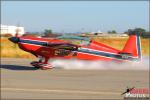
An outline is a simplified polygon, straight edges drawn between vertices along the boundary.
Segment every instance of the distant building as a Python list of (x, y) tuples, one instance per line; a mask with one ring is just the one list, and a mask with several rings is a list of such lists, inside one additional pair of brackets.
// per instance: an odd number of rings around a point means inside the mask
[(0, 34), (2, 35), (7, 34), (12, 34), (10, 35), (15, 36), (17, 31), (18, 31), (18, 35), (20, 35), (20, 36), (24, 34), (24, 27), (11, 26), (5, 25), (1, 25), (1, 30)]

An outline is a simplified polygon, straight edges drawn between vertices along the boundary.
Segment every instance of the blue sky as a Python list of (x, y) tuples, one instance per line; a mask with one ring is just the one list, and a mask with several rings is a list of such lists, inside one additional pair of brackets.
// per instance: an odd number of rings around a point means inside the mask
[(106, 32), (109, 30), (115, 30), (118, 32), (123, 32), (130, 28), (141, 27), (147, 30), (149, 30), (149, 1), (2, 1), (1, 12), (1, 24), (10, 25), (17, 25), (19, 22), (20, 26), (21, 26), (25, 27), (25, 31), (38, 31), (40, 32), (44, 30), (49, 28), (56, 32), (79, 32), (96, 31), (101, 30), (102, 32)]

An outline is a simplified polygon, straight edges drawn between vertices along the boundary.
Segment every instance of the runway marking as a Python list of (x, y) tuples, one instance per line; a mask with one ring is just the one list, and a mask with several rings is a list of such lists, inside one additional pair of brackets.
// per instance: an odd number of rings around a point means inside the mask
[(112, 94), (113, 95), (120, 95), (120, 92), (111, 92), (105, 91), (107, 92), (93, 91), (89, 91), (75, 90), (65, 90), (61, 89), (63, 90), (59, 89), (34, 89), (20, 88), (1, 88), (1, 90), (15, 91), (19, 91), (32, 92), (45, 92), (49, 93), (47, 92), (51, 93), (49, 92), (54, 93), (70, 93), (85, 94), (91, 94), (95, 95), (93, 94), (98, 95), (103, 94), (108, 95)]

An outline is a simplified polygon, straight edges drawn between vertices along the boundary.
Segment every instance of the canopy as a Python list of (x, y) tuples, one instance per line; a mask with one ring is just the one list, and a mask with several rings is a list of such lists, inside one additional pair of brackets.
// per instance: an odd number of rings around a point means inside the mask
[(83, 37), (77, 36), (73, 36), (63, 35), (65, 36), (60, 36), (56, 38), (59, 39), (73, 39), (86, 41), (90, 41), (90, 38)]

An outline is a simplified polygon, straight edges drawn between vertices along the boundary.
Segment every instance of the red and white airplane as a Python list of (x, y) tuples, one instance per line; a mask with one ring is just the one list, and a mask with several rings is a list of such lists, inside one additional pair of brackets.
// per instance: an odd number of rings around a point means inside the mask
[[(109, 46), (97, 42), (88, 38), (75, 36), (62, 36), (52, 39), (41, 38), (25, 36), (17, 37), (19, 36), (9, 38), (9, 40), (13, 42), (13, 43), (17, 43), (21, 49), (30, 53), (34, 55), (39, 58), (39, 61), (35, 61), (31, 62), (31, 65), (38, 69), (38, 68), (43, 69), (49, 69), (54, 67), (52, 65), (48, 63), (48, 60), (51, 58), (64, 58), (68, 59), (73, 58), (85, 60), (93, 60), (112, 61), (116, 61), (120, 62), (129, 61), (140, 61), (141, 59), (141, 50), (140, 37), (139, 32), (132, 32), (132, 34), (130, 34), (129, 38), (126, 43), (123, 49), (122, 50), (118, 50)], [(80, 41), (80, 45), (79, 43), (78, 41)]]

